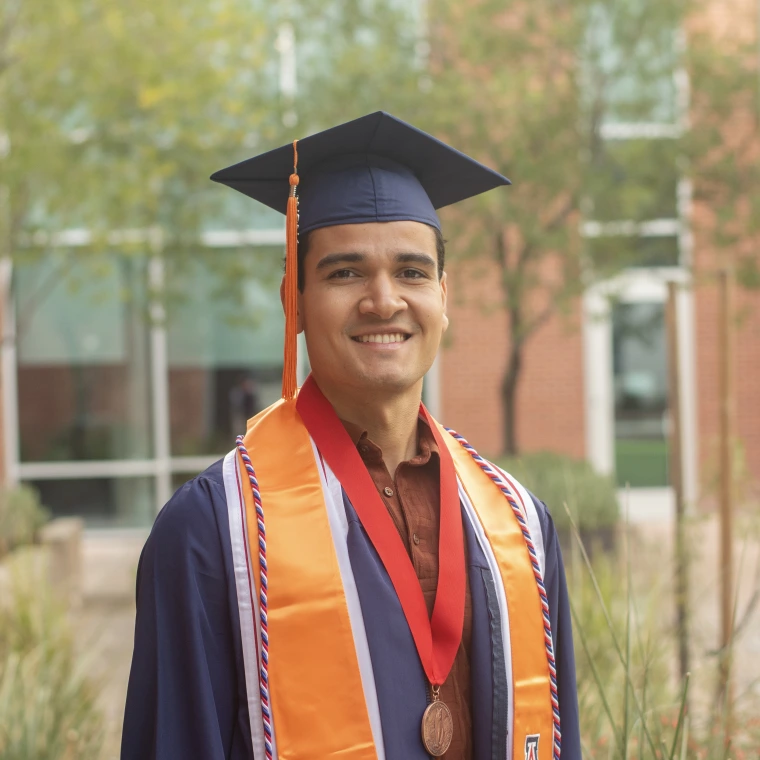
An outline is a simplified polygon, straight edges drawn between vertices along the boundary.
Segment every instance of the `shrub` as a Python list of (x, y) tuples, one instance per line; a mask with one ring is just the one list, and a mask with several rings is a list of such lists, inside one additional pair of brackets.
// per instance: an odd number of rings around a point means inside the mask
[(49, 518), (49, 512), (41, 505), (36, 491), (28, 486), (20, 486), (9, 490), (0, 490), (0, 557), (17, 547), (32, 542), (38, 530)]
[(95, 704), (95, 692), (78, 664), (66, 619), (38, 578), (32, 582), (27, 568), (20, 568), (19, 578), (15, 579), (9, 595), (0, 606), (0, 756), (5, 760), (98, 760), (102, 741), (102, 721)]
[[(671, 619), (672, 594), (659, 571), (659, 561), (641, 561), (641, 546), (624, 544), (625, 561), (604, 555), (597, 556), (592, 564), (586, 551), (580, 550), (577, 535), (573, 536), (581, 557), (568, 574), (576, 657), (576, 667), (584, 760), (746, 760), (757, 758), (760, 745), (760, 705), (756, 695), (748, 693), (734, 703), (729, 746), (725, 743), (726, 717), (721, 701), (704, 698), (713, 692), (719, 661), (709, 658), (696, 663), (691, 678), (681, 682), (675, 675), (676, 648)], [(660, 559), (659, 551), (650, 558)]]
[(569, 520), (563, 504), (567, 505), (579, 529), (583, 532), (613, 527), (619, 519), (619, 510), (613, 478), (596, 473), (589, 463), (549, 452), (541, 452), (513, 458), (503, 458), (496, 463), (517, 479), (527, 488), (548, 505), (558, 531), (566, 534), (569, 530)]

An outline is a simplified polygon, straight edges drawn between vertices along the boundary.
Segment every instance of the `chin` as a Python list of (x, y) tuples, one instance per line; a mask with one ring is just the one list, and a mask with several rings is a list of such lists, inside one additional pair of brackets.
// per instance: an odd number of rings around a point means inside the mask
[(397, 393), (402, 393), (410, 390), (421, 382), (422, 376), (406, 372), (402, 373), (383, 371), (374, 372), (371, 370), (366, 370), (356, 377), (354, 384), (357, 386), (363, 386), (378, 391), (382, 390)]

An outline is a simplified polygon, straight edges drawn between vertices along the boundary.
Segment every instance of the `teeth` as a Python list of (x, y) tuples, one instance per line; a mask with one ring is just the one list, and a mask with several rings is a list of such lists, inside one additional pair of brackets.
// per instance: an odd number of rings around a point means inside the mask
[(403, 342), (405, 338), (404, 334), (400, 333), (394, 334), (386, 334), (368, 335), (360, 336), (359, 340), (363, 343), (388, 343)]

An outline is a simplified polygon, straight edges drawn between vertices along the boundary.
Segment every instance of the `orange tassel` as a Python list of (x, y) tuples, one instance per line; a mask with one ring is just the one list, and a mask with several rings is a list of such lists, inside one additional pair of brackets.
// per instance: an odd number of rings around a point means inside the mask
[(297, 150), (297, 141), (293, 141), (294, 171), (289, 177), (290, 188), (286, 216), (286, 251), (284, 297), (285, 320), (284, 363), (282, 383), (282, 398), (289, 401), (295, 398), (297, 387), (297, 330), (298, 262), (297, 258), (298, 236), (298, 207), (297, 188), (299, 181), (297, 170), (298, 157)]

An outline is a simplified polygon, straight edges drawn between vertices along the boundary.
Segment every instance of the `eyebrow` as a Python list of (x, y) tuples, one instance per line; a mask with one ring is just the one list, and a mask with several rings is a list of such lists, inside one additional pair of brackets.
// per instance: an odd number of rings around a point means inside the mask
[(319, 261), (316, 266), (316, 270), (320, 270), (341, 263), (357, 263), (362, 261), (366, 257), (360, 253), (350, 253), (340, 253), (328, 254)]
[(437, 262), (430, 255), (421, 253), (401, 253), (396, 255), (396, 261), (400, 263), (415, 263), (421, 266), (437, 267)]
[[(359, 263), (366, 259), (365, 254), (354, 252), (340, 253), (328, 254), (319, 261), (316, 266), (316, 270), (321, 270), (337, 264)], [(430, 255), (422, 253), (408, 253), (400, 253), (395, 256), (396, 263), (415, 263), (421, 266), (436, 267), (437, 263)]]

